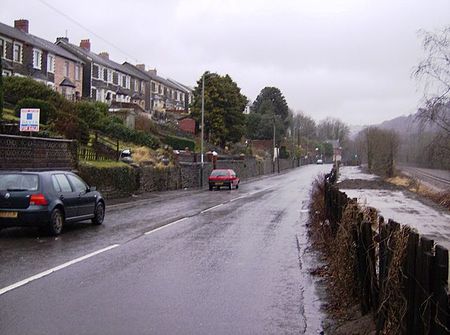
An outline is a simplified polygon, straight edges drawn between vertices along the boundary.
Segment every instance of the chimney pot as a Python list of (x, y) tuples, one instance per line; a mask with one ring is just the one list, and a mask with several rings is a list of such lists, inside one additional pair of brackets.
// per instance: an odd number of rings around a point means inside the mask
[(136, 67), (140, 70), (145, 71), (145, 64), (136, 64)]
[(23, 32), (28, 33), (29, 31), (29, 21), (25, 19), (14, 20), (14, 27), (19, 30)]
[(80, 41), (80, 47), (84, 49), (85, 50), (90, 51), (91, 43), (90, 45), (90, 41), (89, 39), (85, 39)]

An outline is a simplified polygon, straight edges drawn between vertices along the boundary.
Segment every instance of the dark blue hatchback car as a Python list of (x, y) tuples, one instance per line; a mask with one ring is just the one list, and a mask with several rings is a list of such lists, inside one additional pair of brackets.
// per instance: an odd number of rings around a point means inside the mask
[(93, 187), (89, 187), (80, 177), (73, 173), (64, 171), (27, 172), (16, 171), (2, 171), (0, 175), (0, 229), (13, 226), (39, 226), (44, 228), (52, 235), (59, 235), (62, 231), (65, 222), (81, 221), (90, 219), (94, 225), (99, 225), (103, 223), (105, 212), (105, 202), (101, 194)]

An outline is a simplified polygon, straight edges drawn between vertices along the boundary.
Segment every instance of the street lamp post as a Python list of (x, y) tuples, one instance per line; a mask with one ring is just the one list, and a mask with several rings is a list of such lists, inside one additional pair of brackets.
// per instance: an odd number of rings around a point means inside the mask
[(202, 90), (201, 109), (201, 167), (200, 186), (203, 187), (203, 178), (204, 158), (204, 74), (203, 72), (202, 81)]

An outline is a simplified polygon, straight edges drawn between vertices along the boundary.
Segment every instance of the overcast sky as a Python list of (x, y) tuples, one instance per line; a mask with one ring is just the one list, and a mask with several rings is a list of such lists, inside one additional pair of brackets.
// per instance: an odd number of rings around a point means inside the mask
[(85, 1), (29, 0), (25, 3), (17, 0), (1, 0), (0, 22), (13, 25), (14, 19), (22, 18), (30, 20), (30, 33), (52, 41), (67, 34), (71, 43), (78, 44), (81, 39), (90, 38), (93, 52), (108, 51), (112, 60), (121, 63), (126, 60), (135, 63), (145, 63), (148, 67), (157, 68), (159, 74), (193, 87), (205, 70), (230, 75), (251, 102), (265, 86), (274, 86), (281, 89), (292, 111), (303, 111), (318, 121), (328, 116), (336, 117), (349, 124), (357, 125), (374, 124), (402, 115), (414, 113), (417, 108), (421, 95), (416, 83), (410, 76), (412, 69), (424, 55), (417, 33), (419, 29), (434, 31), (450, 24), (450, 0), (206, 0), (95, 0)]

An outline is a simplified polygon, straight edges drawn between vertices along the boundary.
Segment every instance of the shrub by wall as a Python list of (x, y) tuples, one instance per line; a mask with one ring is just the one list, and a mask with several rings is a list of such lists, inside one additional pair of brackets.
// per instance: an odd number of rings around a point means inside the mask
[(186, 147), (190, 149), (188, 150), (194, 151), (195, 149), (195, 142), (192, 140), (185, 138), (178, 137), (174, 136), (166, 136), (163, 140), (163, 142), (167, 144), (176, 150), (184, 150)]
[(80, 163), (78, 173), (89, 185), (94, 186), (107, 198), (116, 198), (129, 196), (137, 190), (138, 186), (138, 171), (132, 167), (124, 163), (122, 164), (116, 164), (112, 166), (107, 165), (103, 166), (99, 164)]
[(40, 109), (40, 124), (48, 124), (48, 122), (55, 119), (57, 114), (56, 108), (50, 103), (46, 101), (38, 99), (32, 98), (24, 98), (19, 101), (16, 106), (15, 110), (16, 116), (20, 118), (20, 112), (22, 108), (35, 108)]

